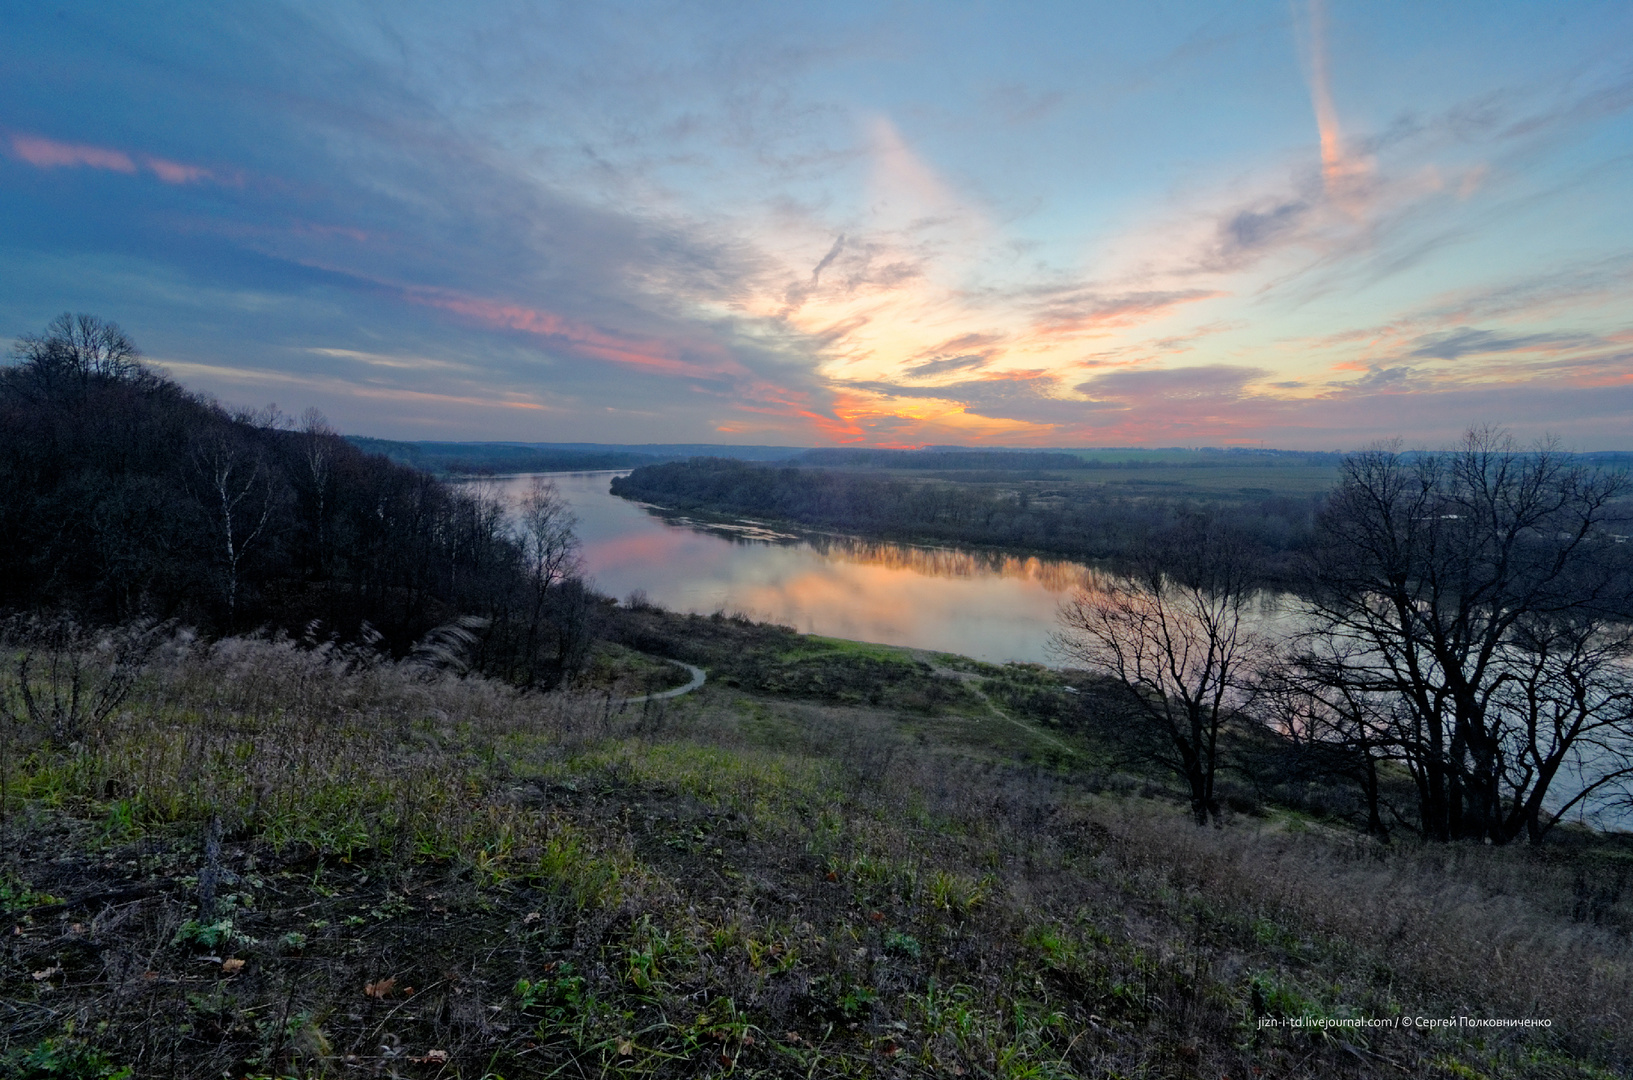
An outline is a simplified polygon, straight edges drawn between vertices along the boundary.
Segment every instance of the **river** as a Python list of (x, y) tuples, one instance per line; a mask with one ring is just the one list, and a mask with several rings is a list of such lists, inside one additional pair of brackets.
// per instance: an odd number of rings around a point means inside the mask
[[(949, 652), (992, 662), (1021, 661), (1052, 662), (1048, 644), (1061, 600), (1096, 571), (1068, 561), (878, 542), (845, 537), (793, 536), (750, 524), (726, 526), (693, 522), (610, 495), (609, 484), (617, 472), (547, 474), (575, 510), (585, 570), (599, 591), (622, 599), (639, 590), (662, 608), (693, 613), (739, 613), (821, 635)], [(512, 502), (530, 486), (533, 476), (486, 480)]]

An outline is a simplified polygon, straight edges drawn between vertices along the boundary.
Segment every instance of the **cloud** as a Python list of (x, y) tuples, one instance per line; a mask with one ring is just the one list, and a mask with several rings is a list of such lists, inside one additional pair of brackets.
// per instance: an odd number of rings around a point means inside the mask
[(346, 397), (437, 405), (461, 405), (487, 409), (555, 411), (557, 407), (518, 397), (484, 397), (439, 393), (396, 387), (369, 385), (335, 377), (247, 367), (156, 359), (155, 364), (180, 378), (200, 378), (217, 383), (280, 386), (301, 390), (320, 389), (328, 393)]
[(909, 386), (883, 381), (846, 383), (849, 388), (895, 398), (931, 399), (956, 403), (970, 414), (995, 419), (1047, 425), (1068, 425), (1081, 423), (1089, 412), (1101, 407), (1098, 403), (1058, 398), (1059, 380), (1055, 375), (1039, 372), (1015, 372), (935, 387)]
[(143, 164), (163, 182), (175, 185), (189, 184), (216, 179), (210, 170), (197, 166), (180, 163), (150, 156), (143, 156)]
[[(35, 135), (15, 134), (11, 137), (12, 152), (19, 159), (38, 168), (86, 167), (130, 175), (138, 172), (137, 161), (124, 151), (87, 144), (65, 143)], [(166, 184), (179, 185), (218, 180), (216, 174), (205, 168), (148, 155), (140, 155), (140, 165)]]
[(389, 355), (342, 348), (312, 347), (305, 350), (311, 354), (356, 362), (375, 367), (417, 371), (447, 370), (474, 373), (479, 370), (470, 364), (419, 356), (407, 356)]
[(1330, 83), (1325, 0), (1306, 0), (1307, 36), (1306, 46), (1310, 96), (1317, 122), (1320, 150), (1322, 179), (1328, 199), (1357, 218), (1364, 211), (1373, 167), (1369, 159), (1353, 153), (1346, 143), (1341, 130)]
[(822, 272), (834, 263), (844, 249), (846, 238), (845, 233), (840, 233), (826, 253), (818, 262), (812, 270), (809, 282), (797, 282), (789, 287), (785, 295), (785, 316), (798, 309), (812, 292), (819, 286)]
[(721, 374), (720, 369), (703, 366), (677, 357), (673, 347), (657, 341), (644, 341), (606, 332), (551, 312), (519, 304), (480, 298), (452, 295), (445, 292), (410, 289), (405, 295), (410, 301), (446, 310), (488, 325), (516, 330), (539, 336), (573, 354), (635, 367), (657, 374), (687, 377), (712, 377)]
[(1036, 313), (1033, 332), (1045, 335), (1063, 335), (1093, 330), (1128, 326), (1149, 321), (1169, 313), (1177, 307), (1225, 295), (1218, 290), (1199, 288), (1134, 292), (1112, 295), (1090, 290), (1073, 290), (1047, 300)]
[(1264, 369), (1233, 365), (1215, 364), (1179, 368), (1150, 370), (1122, 370), (1103, 373), (1077, 385), (1075, 389), (1091, 399), (1129, 403), (1154, 402), (1189, 402), (1204, 401), (1216, 404), (1240, 399), (1247, 384), (1264, 379), (1268, 373)]
[(1273, 199), (1230, 212), (1219, 222), (1217, 250), (1209, 264), (1219, 269), (1241, 268), (1268, 251), (1297, 237), (1312, 210), (1311, 202), (1301, 199)]
[(981, 354), (970, 354), (961, 356), (946, 357), (928, 360), (908, 365), (903, 371), (906, 376), (912, 378), (927, 378), (945, 374), (952, 371), (981, 368), (991, 361), (989, 356)]
[[(11, 93), (0, 112), (0, 317), (21, 332), (66, 306), (119, 318), (153, 351), (206, 366), (288, 372), (295, 391), (336, 396), (338, 382), (307, 379), (314, 366), (379, 393), (426, 394), (424, 410), (380, 413), (406, 425), (436, 422), (436, 399), (459, 400), (477, 437), (697, 440), (719, 430), (764, 441), (1018, 439), (1334, 438), (1378, 424), (1451, 422), (1415, 402), (1506, 408), (1546, 381), (1613, 386), (1632, 278), (1619, 133), (1631, 82), (1585, 30), (1555, 39), (1551, 16), (1521, 31), (1419, 24), (1408, 55), (1372, 36), (1379, 15), (1303, 0), (1305, 85), (1290, 68), (1286, 20), (1220, 10), (1200, 29), (1132, 8), (1104, 43), (1085, 43), (1060, 11), (1002, 29), (1062, 48), (1065, 66), (978, 29), (927, 38), (903, 12), (597, 5), (564, 21), (553, 6), (479, 2), (448, 18), (400, 5), (362, 15), (325, 5), (236, 7), (183, 0), (147, 11), (105, 4), (96, 21), (23, 6), (9, 25)], [(1401, 72), (1461, 48), (1467, 100), (1453, 101)], [(530, 397), (566, 403), (535, 428), (536, 410), (473, 404)], [(1349, 66), (1339, 30), (1353, 26), (1372, 52)], [(1152, 47), (1116, 72), (1124, 30)]]
[(944, 180), (912, 149), (891, 120), (883, 115), (874, 117), (869, 126), (869, 140), (873, 156), (872, 182), (874, 195), (873, 215), (891, 226), (921, 226), (925, 223), (958, 212), (961, 202)]
[(1378, 365), (1368, 369), (1365, 375), (1344, 385), (1341, 391), (1353, 394), (1357, 391), (1401, 391), (1411, 388), (1417, 381), (1417, 373), (1413, 368), (1406, 366), (1384, 366)]
[(1618, 252), (1612, 255), (1572, 261), (1538, 273), (1527, 273), (1500, 282), (1460, 289), (1432, 304), (1408, 314), (1413, 321), (1446, 324), (1484, 318), (1544, 317), (1572, 308), (1621, 299), (1633, 286), (1633, 254)]
[(85, 144), (70, 144), (30, 135), (12, 135), (11, 144), (14, 155), (28, 164), (41, 168), (86, 167), (129, 174), (134, 174), (138, 168), (129, 155), (121, 151)]
[(1507, 334), (1464, 326), (1450, 331), (1426, 334), (1418, 337), (1408, 355), (1414, 358), (1454, 360), (1473, 355), (1582, 348), (1586, 346), (1604, 344), (1603, 340), (1593, 335), (1547, 333)]
[(838, 257), (842, 250), (846, 239), (845, 234), (841, 233), (837, 237), (832, 246), (812, 270), (810, 285), (814, 288), (819, 282), (821, 272), (829, 266)]

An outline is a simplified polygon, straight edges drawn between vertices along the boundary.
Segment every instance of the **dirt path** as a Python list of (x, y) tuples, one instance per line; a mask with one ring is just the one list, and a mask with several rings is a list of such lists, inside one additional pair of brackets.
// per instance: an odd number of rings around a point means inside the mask
[(690, 681), (683, 686), (660, 692), (623, 699), (612, 704), (618, 708), (645, 703), (645, 702), (675, 698), (693, 691), (705, 684), (706, 674), (701, 668), (675, 660), (666, 661), (686, 669), (691, 675)]
[(1030, 735), (1051, 745), (1069, 755), (1076, 756), (1077, 752), (1059, 739), (1040, 730), (1035, 726), (1016, 719), (1007, 714), (995, 704), (980, 686), (980, 676), (974, 673), (961, 671), (938, 664), (933, 653), (920, 650), (912, 650), (914, 658), (926, 663), (938, 677), (955, 679), (965, 684), (987, 707), (995, 717), (1020, 729)]

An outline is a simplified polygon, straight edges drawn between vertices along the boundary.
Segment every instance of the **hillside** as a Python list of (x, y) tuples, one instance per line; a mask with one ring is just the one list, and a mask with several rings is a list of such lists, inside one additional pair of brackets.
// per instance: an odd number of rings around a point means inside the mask
[(146, 367), (119, 327), (88, 316), (62, 317), (43, 336), (20, 339), (13, 351), (19, 362), (0, 371), (0, 613), (65, 613), (84, 626), (174, 622), (214, 636), (263, 627), (309, 641), (368, 642), (401, 657), (435, 633), (479, 634), (481, 646), (470, 659), (482, 670), (521, 683), (554, 684), (578, 666), (589, 637), (587, 592), (572, 574), (570, 531), (558, 528), (567, 510), (547, 497), (525, 529), (493, 498), (361, 450), (311, 414), (297, 425), (275, 412), (231, 411)]
[[(682, 640), (712, 671), (702, 691), (668, 702), (618, 706), (653, 667), (623, 646), (607, 646), (592, 669), (607, 689), (538, 695), (342, 649), (301, 650), (284, 641), (170, 639), (157, 647), (122, 699), (67, 745), (27, 722), (14, 674), (23, 654), (45, 672), (50, 646), (14, 632), (0, 685), (9, 710), (0, 895), (11, 925), (0, 969), (1, 1058), (21, 1077), (402, 1076), (406, 1077), (689, 1076), (1612, 1076), (1633, 1064), (1625, 1004), (1633, 998), (1627, 851), (1578, 838), (1547, 850), (1381, 846), (1342, 825), (1242, 800), (1221, 828), (1197, 829), (1164, 783), (1116, 765), (1094, 727), (1035, 716), (1026, 702), (1061, 694), (1056, 675), (795, 635), (730, 619), (675, 616), (632, 611), (620, 636), (655, 647)], [(1542, 1029), (1330, 1027), (1318, 1022), (1459, 1017), (1549, 1020)], [(115, 685), (104, 653), (83, 655), (88, 690)], [(35, 676), (36, 702), (63, 689)]]

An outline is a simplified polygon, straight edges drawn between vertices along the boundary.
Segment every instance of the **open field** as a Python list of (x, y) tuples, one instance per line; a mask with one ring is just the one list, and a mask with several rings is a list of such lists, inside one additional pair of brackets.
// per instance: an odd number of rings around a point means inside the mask
[[(10, 927), (0, 965), (0, 1056), (13, 1076), (834, 1076), (1614, 1076), (1633, 1063), (1633, 909), (1627, 852), (1604, 842), (1535, 852), (1474, 847), (1384, 848), (1342, 827), (1268, 805), (1198, 830), (1159, 780), (1114, 767), (1088, 725), (1042, 724), (1026, 702), (1064, 693), (1056, 675), (798, 636), (729, 619), (682, 619), (647, 611), (624, 636), (684, 643), (711, 668), (709, 685), (689, 697), (619, 712), (608, 689), (546, 695), (273, 641), (172, 642), (113, 711), (74, 745), (53, 745), (16, 723), (7, 728), (0, 898)], [(1403, 1015), (1550, 1019), (1542, 1031), (1263, 1028), (1259, 1018), (1391, 1019)], [(603, 664), (650, 671), (628, 652)]]

